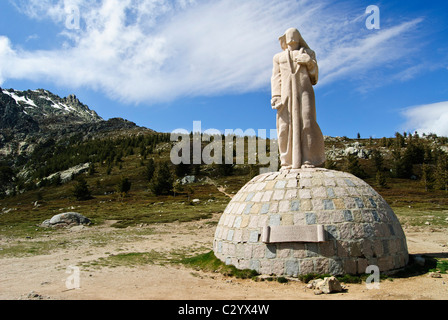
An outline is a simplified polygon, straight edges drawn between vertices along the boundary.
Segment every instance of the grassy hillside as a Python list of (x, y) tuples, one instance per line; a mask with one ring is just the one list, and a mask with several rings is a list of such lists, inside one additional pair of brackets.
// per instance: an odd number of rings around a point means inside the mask
[[(100, 224), (107, 220), (114, 220), (117, 229), (133, 225), (197, 220), (211, 217), (213, 213), (222, 213), (230, 199), (223, 191), (228, 194), (235, 193), (257, 173), (258, 167), (254, 165), (237, 165), (229, 168), (217, 165), (204, 165), (177, 167), (170, 163), (170, 153), (172, 146), (168, 134), (122, 136), (116, 139), (92, 140), (79, 143), (69, 142), (58, 146), (50, 142), (37, 148), (29, 161), (21, 168), (12, 173), (5, 163), (2, 167), (2, 178), (5, 184), (15, 184), (17, 193), (0, 198), (0, 236), (5, 237), (31, 236), (49, 231), (38, 227), (43, 221), (63, 212), (76, 211), (91, 219), (94, 224)], [(361, 177), (379, 192), (393, 208), (404, 224), (423, 225), (428, 222), (432, 225), (444, 227), (448, 226), (447, 157), (447, 139), (434, 136), (424, 137), (397, 134), (395, 138), (349, 140), (345, 138), (331, 138), (326, 141), (326, 149), (331, 151), (326, 166), (332, 169), (348, 171)], [(188, 174), (195, 175), (198, 181), (183, 188), (178, 187), (172, 192), (157, 194), (151, 191), (151, 181), (148, 176), (148, 167), (152, 158), (155, 169), (168, 162), (171, 178), (174, 182)], [(63, 184), (57, 177), (50, 180), (44, 178), (84, 162), (92, 163), (89, 170)], [(73, 191), (80, 175), (86, 180), (91, 196), (88, 200), (81, 201), (76, 199)], [(354, 143), (370, 155), (362, 159), (344, 154), (343, 150)], [(129, 192), (120, 192), (119, 185), (125, 177), (131, 184)], [(193, 203), (193, 198), (201, 201)]]

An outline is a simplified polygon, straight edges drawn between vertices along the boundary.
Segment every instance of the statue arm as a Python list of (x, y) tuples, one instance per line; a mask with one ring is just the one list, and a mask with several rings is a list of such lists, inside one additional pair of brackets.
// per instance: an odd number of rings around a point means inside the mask
[(319, 70), (318, 66), (315, 52), (307, 49), (306, 52), (309, 55), (311, 59), (308, 63), (307, 66), (308, 71), (312, 85), (316, 85), (318, 82), (319, 74)]
[(278, 109), (279, 108), (279, 104), (281, 104), (281, 76), (279, 60), (279, 55), (274, 56), (274, 61), (273, 74), (271, 80), (272, 99), (271, 104), (274, 109)]

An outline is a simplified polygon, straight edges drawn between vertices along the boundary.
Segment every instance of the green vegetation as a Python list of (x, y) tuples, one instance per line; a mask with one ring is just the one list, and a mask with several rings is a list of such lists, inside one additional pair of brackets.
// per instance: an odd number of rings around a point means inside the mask
[[(0, 199), (5, 197), (7, 194), (7, 190), (13, 188), (14, 188), (15, 177), (15, 173), (14, 171), (9, 165), (7, 161), (0, 161)], [(13, 189), (12, 194), (16, 194), (15, 189)]]
[(145, 173), (146, 179), (150, 182), (153, 178), (155, 170), (155, 164), (154, 159), (150, 158), (146, 166)]
[(213, 251), (193, 257), (183, 259), (179, 262), (194, 269), (209, 272), (218, 272), (226, 276), (235, 277), (239, 279), (251, 279), (259, 275), (253, 270), (239, 270), (233, 266), (227, 265), (215, 257)]
[(83, 266), (85, 268), (95, 268), (106, 267), (113, 268), (121, 266), (130, 267), (130, 268), (139, 266), (143, 265), (154, 264), (163, 265), (170, 262), (170, 261), (165, 255), (153, 250), (149, 252), (137, 253), (126, 253), (111, 255), (105, 258), (100, 258), (94, 261), (88, 263), (84, 263)]
[(91, 193), (88, 184), (87, 186), (87, 182), (83, 176), (80, 176), (77, 180), (77, 182), (73, 189), (73, 194), (76, 200), (79, 201), (84, 201), (92, 199)]
[[(91, 268), (108, 267), (112, 268), (120, 266), (133, 267), (150, 264), (162, 265), (171, 264), (179, 264), (184, 265), (197, 271), (212, 272), (219, 272), (225, 276), (238, 278), (239, 279), (254, 279), (258, 274), (252, 270), (239, 270), (232, 266), (225, 265), (225, 264), (215, 257), (213, 251), (203, 254), (188, 257), (184, 251), (174, 251), (166, 253), (163, 253), (153, 250), (149, 252), (141, 252), (121, 253), (102, 258), (83, 264), (83, 268)], [(282, 283), (286, 283), (288, 281), (283, 277), (281, 277), (276, 280)], [(189, 247), (189, 252), (192, 250)]]
[(162, 162), (157, 168), (152, 179), (150, 183), (150, 190), (157, 196), (169, 194), (173, 191), (173, 186), (174, 180), (173, 175), (170, 169), (168, 162)]
[(436, 267), (432, 269), (428, 270), (431, 272), (439, 272), (442, 274), (447, 274), (448, 268), (448, 260), (446, 259), (437, 259)]
[(346, 159), (345, 167), (345, 171), (350, 173), (362, 179), (367, 177), (367, 175), (363, 168), (360, 165), (358, 156), (354, 154), (349, 154)]
[[(116, 227), (122, 228), (143, 223), (180, 222), (209, 218), (211, 214), (222, 212), (230, 199), (217, 189), (222, 186), (227, 194), (234, 194), (259, 172), (260, 165), (172, 165), (170, 161), (171, 143), (167, 134), (148, 134), (84, 141), (74, 138), (58, 144), (51, 140), (40, 144), (25, 167), (31, 179), (21, 177), (5, 163), (0, 163), (0, 177), (4, 183), (1, 190), (12, 183), (16, 183), (16, 192), (0, 200), (0, 232), (10, 228), (17, 232), (30, 229), (64, 210), (76, 211), (88, 217), (96, 224), (109, 220), (118, 220)], [(355, 141), (372, 154), (368, 160), (349, 157), (328, 160), (326, 166), (333, 169), (342, 170), (346, 168), (361, 176), (385, 198), (403, 222), (422, 227), (428, 221), (433, 226), (447, 227), (448, 223), (445, 219), (448, 211), (448, 199), (447, 195), (448, 178), (447, 155), (442, 149), (447, 147), (448, 139), (441, 137), (396, 134), (395, 138), (369, 139), (359, 139)], [(89, 170), (77, 179), (63, 183), (58, 175), (50, 182), (44, 183), (43, 177), (85, 162), (90, 162)], [(353, 140), (340, 138), (327, 140), (327, 149), (343, 148)], [(197, 182), (185, 186), (175, 182), (187, 175), (195, 175)], [(190, 204), (193, 196), (202, 201), (194, 206)], [(248, 159), (247, 140), (244, 158)], [(396, 156), (407, 154), (404, 160)]]
[(131, 184), (132, 185), (128, 178), (124, 177), (122, 177), (118, 184), (117, 188), (117, 192), (123, 196), (126, 196), (129, 192), (131, 188)]
[[(213, 214), (222, 213), (231, 199), (219, 190), (224, 187), (226, 194), (234, 194), (259, 172), (260, 165), (187, 165), (175, 166), (169, 161), (172, 145), (167, 134), (156, 134), (84, 141), (75, 139), (62, 144), (50, 141), (40, 144), (25, 167), (29, 172), (29, 179), (23, 178), (5, 162), (0, 163), (0, 177), (2, 181), (0, 193), (0, 234), (2, 239), (14, 239), (16, 244), (2, 247), (0, 256), (17, 256), (46, 254), (73, 244), (44, 239), (61, 231), (38, 228), (42, 222), (61, 212), (75, 211), (87, 216), (96, 226), (107, 220), (117, 221), (113, 226), (117, 233), (126, 232), (126, 228), (142, 224), (150, 225), (159, 223), (186, 222), (212, 218)], [(368, 160), (349, 157), (327, 160), (326, 167), (330, 169), (343, 170), (348, 169), (355, 174), (360, 175), (386, 199), (404, 225), (421, 227), (444, 228), (448, 227), (448, 172), (446, 148), (448, 143), (446, 138), (433, 136), (419, 137), (415, 135), (397, 135), (392, 138), (356, 140), (372, 155)], [(149, 263), (180, 263), (198, 270), (215, 271), (240, 278), (252, 278), (256, 275), (250, 271), (239, 271), (220, 262), (212, 252), (194, 257), (188, 256), (180, 252), (167, 255), (152, 251), (147, 253), (126, 253), (110, 256), (94, 262), (97, 266), (130, 266)], [(62, 182), (59, 174), (52, 181), (44, 182), (43, 178), (76, 165), (90, 162), (89, 170), (68, 182)], [(428, 259), (428, 265), (421, 270), (413, 264), (413, 270), (404, 272), (407, 276), (431, 270), (447, 271), (447, 261), (442, 259)], [(327, 142), (327, 148), (342, 148), (353, 141), (346, 139), (335, 139)], [(187, 175), (195, 175), (197, 182), (183, 186), (178, 181)], [(103, 239), (94, 239), (92, 245), (101, 246), (114, 237), (109, 234)], [(348, 283), (356, 283), (366, 278), (347, 276), (339, 280)], [(16, 191), (6, 197), (5, 191), (12, 184), (16, 184)], [(306, 283), (316, 275), (301, 276)], [(283, 282), (288, 279), (274, 278), (265, 280)], [(193, 196), (201, 201), (195, 204), (191, 202)], [(245, 160), (249, 156), (245, 147)]]

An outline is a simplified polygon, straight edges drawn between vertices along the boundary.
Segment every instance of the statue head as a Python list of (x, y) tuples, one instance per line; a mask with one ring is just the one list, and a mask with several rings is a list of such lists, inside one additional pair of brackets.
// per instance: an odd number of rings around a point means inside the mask
[(291, 28), (286, 31), (284, 35), (279, 38), (282, 49), (285, 50), (287, 49), (289, 45), (298, 49), (302, 48), (302, 47), (306, 49), (310, 49), (298, 30), (298, 29), (294, 28)]

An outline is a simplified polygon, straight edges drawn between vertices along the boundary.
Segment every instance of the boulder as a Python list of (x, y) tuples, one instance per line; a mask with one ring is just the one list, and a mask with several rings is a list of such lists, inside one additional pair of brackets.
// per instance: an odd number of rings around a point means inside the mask
[(180, 183), (183, 185), (186, 185), (191, 184), (196, 182), (197, 180), (196, 176), (187, 176), (182, 179), (181, 179)]
[(357, 142), (347, 147), (344, 151), (344, 155), (347, 156), (351, 154), (355, 154), (358, 158), (363, 159), (368, 159), (371, 153), (371, 151), (369, 150), (363, 149), (361, 144)]
[(82, 215), (78, 213), (74, 212), (67, 212), (69, 213), (64, 213), (53, 216), (52, 218), (43, 222), (41, 226), (44, 227), (50, 228), (61, 227), (68, 227), (82, 225), (88, 225), (92, 222), (89, 219)]
[(327, 294), (339, 292), (340, 292), (344, 291), (339, 281), (334, 277), (325, 277), (327, 278), (316, 280), (311, 280), (307, 287), (311, 289), (315, 289), (315, 293), (318, 294), (323, 294), (321, 293)]
[(87, 172), (90, 166), (90, 163), (84, 163), (86, 164), (81, 164), (73, 167), (64, 171), (59, 172), (51, 175), (46, 178), (45, 179), (50, 181), (56, 177), (58, 174), (60, 177), (61, 183), (66, 183), (72, 180), (72, 177), (75, 176), (79, 175), (83, 173)]

